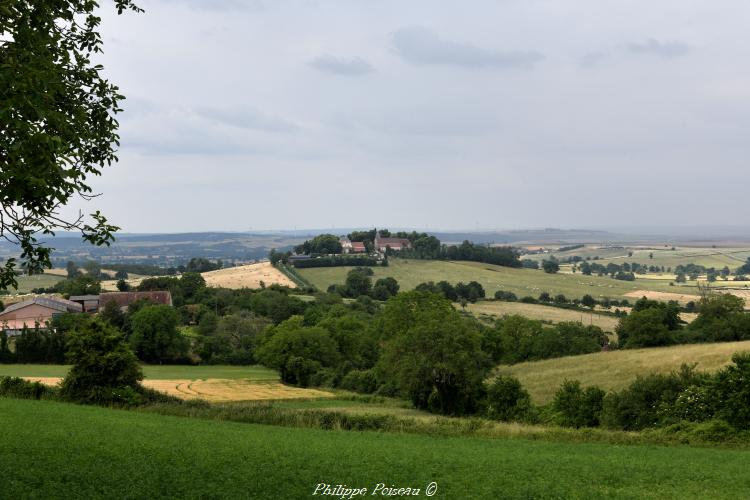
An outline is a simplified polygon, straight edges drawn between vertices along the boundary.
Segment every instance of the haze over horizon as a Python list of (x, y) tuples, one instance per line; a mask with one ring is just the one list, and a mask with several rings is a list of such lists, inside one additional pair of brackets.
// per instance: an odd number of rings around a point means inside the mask
[(653, 2), (514, 0), (462, 3), (333, 1), (152, 0), (141, 2), (146, 14), (118, 16), (102, 8), (105, 53), (101, 62), (127, 99), (123, 104), (120, 162), (93, 183), (102, 196), (72, 209), (101, 210), (125, 232), (161, 232), (375, 226), (444, 230), (506, 228), (736, 225), (747, 221), (748, 209), (741, 209), (750, 176), (746, 163), (750, 125), (750, 63), (746, 25), (749, 3)]

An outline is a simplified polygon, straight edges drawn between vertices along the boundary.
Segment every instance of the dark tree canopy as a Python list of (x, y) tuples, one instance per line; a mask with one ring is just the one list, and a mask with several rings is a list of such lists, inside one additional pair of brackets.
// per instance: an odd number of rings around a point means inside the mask
[[(110, 244), (116, 230), (99, 211), (92, 213), (89, 223), (82, 214), (72, 220), (65, 220), (59, 210), (78, 196), (89, 200), (94, 194), (89, 184), (89, 179), (117, 160), (116, 149), (119, 144), (117, 115), (122, 97), (117, 87), (102, 76), (102, 67), (92, 62), (92, 56), (102, 51), (102, 39), (98, 31), (100, 20), (95, 14), (98, 4), (91, 0), (7, 0), (0, 3), (0, 140), (0, 237), (20, 247), (21, 267), (28, 272), (37, 272), (51, 266), (49, 245), (39, 238), (59, 230), (79, 230), (84, 240), (96, 245)], [(18, 286), (15, 277), (16, 259), (8, 259), (0, 273), (0, 289)], [(119, 13), (127, 9), (141, 11), (129, 0), (113, 0)]]

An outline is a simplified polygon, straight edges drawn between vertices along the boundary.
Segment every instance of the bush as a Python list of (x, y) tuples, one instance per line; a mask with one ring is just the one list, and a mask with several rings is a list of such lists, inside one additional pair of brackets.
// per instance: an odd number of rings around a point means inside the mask
[(54, 394), (54, 389), (48, 387), (38, 382), (30, 382), (18, 377), (0, 377), (0, 397), (8, 397), (24, 399), (40, 399), (47, 395)]
[(724, 420), (738, 429), (750, 429), (750, 382), (750, 353), (735, 353), (732, 358), (734, 365), (728, 366), (717, 373), (709, 383), (710, 392), (714, 399), (714, 404), (717, 408), (716, 417)]
[(130, 349), (122, 335), (113, 327), (99, 319), (93, 319), (78, 331), (71, 333), (68, 343), (68, 361), (73, 365), (61, 384), (61, 392), (62, 398), (81, 403), (135, 405), (142, 403), (140, 380), (144, 378), (136, 356)]
[(339, 385), (342, 389), (369, 394), (375, 392), (377, 388), (377, 380), (373, 370), (352, 370), (344, 376)]
[(529, 393), (523, 388), (519, 380), (513, 377), (505, 376), (497, 376), (487, 389), (486, 406), (486, 416), (491, 419), (505, 421), (522, 421), (528, 418), (532, 409)]
[(589, 387), (581, 389), (580, 382), (565, 380), (556, 393), (552, 405), (556, 415), (557, 424), (567, 427), (595, 427), (599, 425), (605, 392), (597, 387)]
[(643, 377), (638, 377), (629, 387), (618, 393), (609, 393), (604, 399), (601, 420), (604, 426), (625, 430), (638, 430), (664, 423), (664, 417), (674, 405), (681, 393), (687, 388), (694, 385), (701, 385), (706, 379), (705, 375), (696, 374), (693, 367), (684, 364), (679, 372), (666, 375), (658, 374), (653, 374)]
[(516, 295), (512, 292), (511, 292), (499, 290), (495, 292), (494, 296), (496, 300), (506, 301), (510, 302), (514, 302), (518, 300)]

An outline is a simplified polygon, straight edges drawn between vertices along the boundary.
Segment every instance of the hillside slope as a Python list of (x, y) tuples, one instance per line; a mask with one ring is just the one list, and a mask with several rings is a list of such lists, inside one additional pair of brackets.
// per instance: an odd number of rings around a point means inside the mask
[(696, 364), (696, 369), (703, 371), (714, 371), (730, 363), (731, 357), (735, 352), (750, 351), (750, 341), (720, 343), (680, 345), (660, 348), (635, 349), (604, 352), (539, 361), (521, 363), (510, 366), (501, 366), (496, 369), (496, 373), (517, 377), (529, 392), (536, 403), (548, 403), (564, 379), (578, 380), (585, 386), (597, 385), (606, 390), (619, 390), (630, 384), (637, 376), (652, 373), (667, 373), (679, 369), (683, 363)]

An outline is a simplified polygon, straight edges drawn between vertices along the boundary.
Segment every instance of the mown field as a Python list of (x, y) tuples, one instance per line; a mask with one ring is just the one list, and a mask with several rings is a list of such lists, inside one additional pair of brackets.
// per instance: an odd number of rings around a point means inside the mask
[(652, 373), (667, 373), (679, 369), (683, 363), (695, 364), (697, 369), (703, 371), (714, 371), (730, 363), (731, 357), (735, 352), (750, 351), (750, 341), (683, 345), (657, 348), (622, 350), (566, 357), (547, 360), (521, 363), (515, 365), (498, 367), (496, 373), (517, 377), (529, 392), (535, 402), (539, 404), (550, 402), (563, 380), (579, 380), (583, 386), (597, 385), (606, 390), (619, 390), (625, 388), (639, 375), (646, 375)]
[[(402, 290), (409, 290), (424, 282), (445, 280), (451, 283), (475, 281), (481, 283), (490, 298), (496, 290), (510, 291), (521, 297), (529, 295), (536, 297), (544, 291), (554, 294), (563, 294), (570, 299), (579, 298), (586, 294), (590, 294), (596, 298), (623, 298), (634, 299), (626, 294), (643, 290), (674, 292), (697, 295), (698, 291), (695, 286), (670, 286), (666, 283), (653, 280), (637, 280), (633, 282), (620, 281), (607, 277), (589, 276), (561, 273), (549, 274), (539, 270), (510, 268), (474, 262), (467, 262), (391, 259), (389, 267), (374, 267), (374, 280), (385, 277), (393, 277), (399, 282)], [(325, 290), (332, 284), (343, 284), (350, 267), (330, 267), (328, 268), (311, 268), (298, 270), (299, 274), (320, 289)]]
[(598, 326), (608, 332), (613, 332), (618, 322), (618, 317), (588, 312), (571, 310), (544, 305), (515, 302), (491, 301), (480, 301), (474, 304), (467, 305), (467, 310), (478, 316), (485, 315), (500, 317), (507, 315), (520, 315), (531, 319), (549, 321), (553, 323), (568, 322), (580, 322), (587, 325), (592, 324)]
[(390, 486), (420, 488), (422, 497), (429, 483), (437, 484), (436, 498), (742, 498), (750, 495), (750, 475), (745, 471), (750, 451), (680, 447), (678, 454), (674, 448), (651, 446), (623, 446), (542, 442), (519, 439), (498, 439), (285, 428), (164, 416), (43, 401), (0, 400), (3, 424), (0, 428), (0, 468), (3, 472), (2, 496), (9, 498), (284, 498), (310, 497), (319, 483), (368, 488), (368, 497), (379, 482)]
[[(197, 380), (202, 379), (246, 379), (256, 381), (279, 381), (279, 374), (273, 370), (258, 365), (250, 366), (206, 365), (195, 366), (177, 365), (142, 365), (145, 378), (154, 380), (183, 379)], [(35, 377), (65, 377), (70, 367), (66, 365), (22, 364), (0, 364), (0, 376)]]

